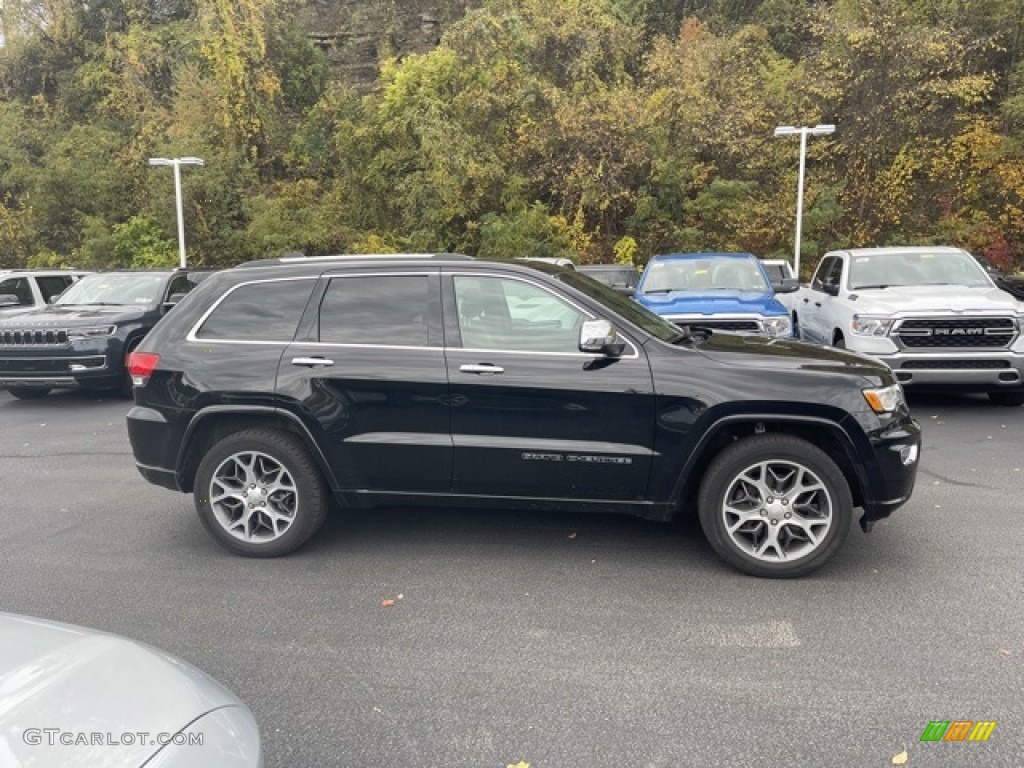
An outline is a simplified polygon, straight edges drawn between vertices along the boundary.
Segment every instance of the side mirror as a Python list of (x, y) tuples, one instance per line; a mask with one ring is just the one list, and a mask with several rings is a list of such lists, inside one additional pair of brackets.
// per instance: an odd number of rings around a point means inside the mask
[(832, 283), (822, 283), (822, 290), (827, 294), (831, 296), (838, 296), (839, 292), (839, 285)]
[(18, 306), (20, 303), (18, 296), (14, 294), (0, 294), (0, 308)]
[(616, 291), (628, 297), (632, 298), (635, 294), (635, 290), (634, 288), (624, 284), (615, 284), (611, 287)]
[(799, 279), (792, 277), (787, 277), (777, 281), (773, 281), (771, 285), (775, 293), (791, 293), (797, 291), (799, 288)]
[(46, 304), (51, 305), (55, 303), (59, 297), (59, 294), (55, 295), (53, 295), (46, 299)]
[(625, 349), (625, 343), (621, 338), (613, 324), (607, 320), (599, 319), (584, 322), (580, 330), (579, 343), (579, 351), (587, 353), (603, 354), (609, 357), (620, 357)]

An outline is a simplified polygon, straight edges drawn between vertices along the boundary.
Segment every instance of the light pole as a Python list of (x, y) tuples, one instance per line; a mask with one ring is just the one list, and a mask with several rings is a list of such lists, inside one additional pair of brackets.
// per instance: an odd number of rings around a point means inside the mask
[(807, 135), (818, 136), (832, 134), (835, 130), (835, 124), (820, 124), (813, 127), (780, 126), (775, 128), (774, 137), (800, 135), (800, 146), (796, 218), (794, 261), (794, 273), (799, 281), (800, 271), (800, 252), (802, 228), (802, 211)]
[(179, 251), (180, 267), (184, 268), (186, 264), (186, 257), (184, 233), (183, 210), (180, 174), (180, 165), (190, 165), (203, 166), (204, 162), (201, 158), (193, 157), (184, 157), (180, 158), (149, 158), (149, 166), (173, 166), (174, 175)]

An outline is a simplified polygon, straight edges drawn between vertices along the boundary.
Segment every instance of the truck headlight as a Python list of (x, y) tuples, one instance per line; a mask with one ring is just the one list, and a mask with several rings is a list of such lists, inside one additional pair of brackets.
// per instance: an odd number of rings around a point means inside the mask
[(851, 329), (854, 334), (864, 336), (874, 336), (879, 337), (887, 335), (891, 329), (894, 321), (892, 318), (878, 317), (854, 315), (851, 325)]
[(893, 413), (906, 403), (902, 386), (897, 383), (886, 387), (866, 389), (862, 390), (864, 397), (873, 411), (879, 414)]
[(85, 339), (112, 336), (115, 332), (117, 327), (113, 325), (106, 326), (71, 328), (67, 331), (69, 339)]
[(766, 334), (769, 338), (783, 338), (792, 336), (792, 325), (788, 316), (783, 317), (776, 317), (766, 318), (762, 321), (764, 330)]

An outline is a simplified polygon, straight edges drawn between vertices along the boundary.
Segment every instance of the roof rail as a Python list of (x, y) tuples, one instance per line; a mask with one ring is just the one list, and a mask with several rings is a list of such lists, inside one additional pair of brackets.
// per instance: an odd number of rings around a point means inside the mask
[(316, 263), (335, 261), (370, 260), (380, 259), (385, 260), (453, 260), (457, 261), (470, 260), (474, 258), (465, 254), (447, 253), (417, 253), (413, 254), (399, 253), (384, 253), (382, 254), (342, 254), (322, 256), (290, 256), (253, 260), (241, 263), (236, 268), (258, 267), (287, 264)]

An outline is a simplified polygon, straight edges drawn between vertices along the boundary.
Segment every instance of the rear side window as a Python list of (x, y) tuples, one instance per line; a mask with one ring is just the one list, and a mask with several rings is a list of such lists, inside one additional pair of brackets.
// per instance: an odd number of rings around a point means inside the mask
[(367, 344), (391, 346), (428, 346), (428, 323), (430, 300), (430, 284), (427, 275), (359, 276), (331, 279), (321, 304), (319, 319), (319, 342), (346, 344)]
[(261, 341), (292, 341), (300, 319), (316, 280), (288, 280), (255, 283), (238, 287), (224, 298), (206, 320), (196, 334), (196, 338), (211, 339)]

